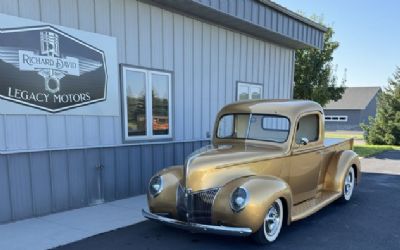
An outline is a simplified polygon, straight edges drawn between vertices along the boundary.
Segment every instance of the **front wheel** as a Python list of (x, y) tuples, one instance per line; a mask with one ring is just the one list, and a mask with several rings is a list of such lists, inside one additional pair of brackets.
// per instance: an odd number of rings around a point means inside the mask
[(283, 223), (284, 214), (284, 210), (281, 199), (276, 199), (271, 205), (268, 209), (262, 225), (260, 228), (253, 236), (256, 242), (260, 244), (266, 244), (274, 242), (277, 238), (281, 230)]

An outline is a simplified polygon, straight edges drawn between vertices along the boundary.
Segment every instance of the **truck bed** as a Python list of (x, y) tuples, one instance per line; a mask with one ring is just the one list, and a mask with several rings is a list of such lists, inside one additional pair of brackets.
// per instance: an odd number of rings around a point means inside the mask
[(341, 148), (342, 149), (351, 149), (353, 148), (353, 144), (354, 140), (353, 138), (348, 139), (334, 138), (325, 138), (324, 141), (324, 146), (327, 148), (331, 147), (335, 147), (337, 146)]

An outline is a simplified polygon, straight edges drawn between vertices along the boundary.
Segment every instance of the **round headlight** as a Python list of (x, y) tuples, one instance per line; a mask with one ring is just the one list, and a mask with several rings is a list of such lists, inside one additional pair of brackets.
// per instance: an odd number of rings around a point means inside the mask
[(150, 194), (154, 197), (156, 196), (161, 192), (163, 188), (163, 184), (162, 177), (160, 176), (155, 176), (151, 178), (149, 185), (149, 190)]
[(232, 209), (234, 212), (238, 212), (245, 208), (245, 207), (247, 204), (249, 199), (249, 195), (247, 190), (245, 188), (241, 187), (238, 188), (237, 187), (231, 195), (230, 205)]

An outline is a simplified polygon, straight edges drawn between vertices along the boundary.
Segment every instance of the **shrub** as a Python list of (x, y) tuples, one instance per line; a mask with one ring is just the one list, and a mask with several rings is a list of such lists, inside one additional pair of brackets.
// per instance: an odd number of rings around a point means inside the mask
[(388, 82), (389, 86), (382, 92), (378, 98), (378, 106), (376, 116), (375, 118), (369, 116), (369, 124), (361, 124), (361, 126), (364, 131), (364, 137), (368, 144), (387, 145), (400, 145), (400, 67), (397, 67), (395, 72)]

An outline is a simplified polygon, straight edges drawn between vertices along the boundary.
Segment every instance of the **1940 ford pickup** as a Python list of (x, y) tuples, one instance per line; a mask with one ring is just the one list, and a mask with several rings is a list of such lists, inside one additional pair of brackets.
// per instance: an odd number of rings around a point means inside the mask
[(188, 156), (183, 166), (175, 166), (161, 170), (150, 179), (148, 190), (148, 200), (149, 210), (141, 211), (145, 217), (165, 224), (195, 232), (206, 232), (220, 234), (242, 236), (252, 235), (257, 242), (264, 244), (275, 241), (283, 226), (312, 214), (336, 200), (347, 202), (351, 199), (354, 187), (360, 182), (360, 162), (356, 153), (352, 151), (353, 139), (345, 140), (324, 139), (324, 114), (320, 105), (312, 101), (260, 100), (233, 103), (222, 108), (217, 116), (211, 145), (201, 148)]

